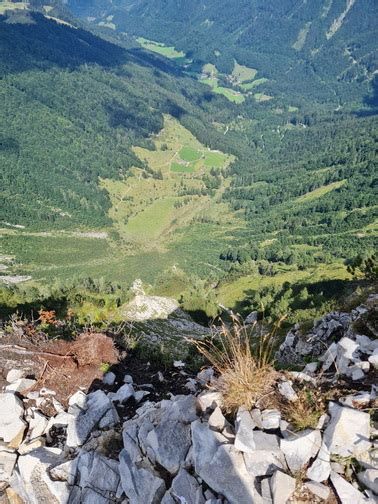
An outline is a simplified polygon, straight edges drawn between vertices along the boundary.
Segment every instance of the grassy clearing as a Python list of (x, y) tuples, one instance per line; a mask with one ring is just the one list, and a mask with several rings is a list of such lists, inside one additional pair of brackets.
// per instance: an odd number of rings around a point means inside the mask
[(258, 93), (254, 94), (254, 97), (257, 102), (266, 102), (272, 100), (273, 98), (272, 96), (264, 94), (265, 93)]
[(257, 74), (257, 70), (243, 65), (241, 65), (235, 60), (234, 64), (234, 68), (232, 73), (232, 77), (239, 83), (247, 82), (253, 80)]
[(230, 101), (234, 103), (239, 104), (243, 103), (245, 101), (245, 97), (240, 93), (229, 88), (222, 87), (216, 86), (218, 87), (213, 88), (214, 93), (220, 94), (224, 96)]
[(292, 106), (288, 106), (288, 112), (291, 113), (297, 112), (299, 109), (298, 107)]
[(25, 10), (29, 8), (29, 3), (19, 2), (14, 2), (16, 3), (6, 1), (2, 1), (1, 3), (0, 1), (0, 14), (3, 14), (5, 11), (10, 10)]
[(193, 173), (195, 170), (195, 168), (193, 164), (185, 164), (174, 162), (171, 165), (171, 172), (178, 173)]
[(179, 153), (179, 157), (184, 161), (189, 162), (197, 161), (201, 158), (203, 154), (200, 152), (190, 147), (185, 146), (181, 149)]
[[(133, 149), (140, 159), (145, 161), (154, 172), (161, 172), (161, 177), (157, 178), (147, 177), (143, 170), (135, 169), (133, 176), (121, 181), (102, 180), (102, 185), (109, 193), (112, 204), (109, 215), (121, 237), (128, 242), (131, 251), (146, 251), (154, 249), (166, 251), (167, 245), (177, 239), (177, 233), (180, 228), (187, 230), (195, 218), (204, 215), (208, 216), (211, 207), (217, 210), (222, 206), (222, 216), (230, 212), (227, 206), (226, 213), (222, 204), (214, 201), (218, 195), (214, 195), (214, 200), (208, 195), (185, 196), (184, 188), (199, 191), (204, 188), (203, 176), (212, 167), (225, 167), (232, 161), (233, 157), (217, 151), (210, 151), (176, 120), (166, 115), (164, 129), (152, 139), (157, 149), (151, 150), (137, 147)], [(224, 189), (220, 188), (219, 193)]]
[(220, 152), (208, 151), (205, 155), (205, 166), (209, 167), (222, 168), (227, 160), (227, 156), (224, 154)]
[(128, 240), (138, 242), (146, 240), (157, 240), (162, 233), (168, 228), (175, 216), (175, 211), (174, 204), (176, 200), (175, 198), (168, 198), (161, 201), (156, 201), (151, 205), (134, 217), (130, 218), (125, 230), (124, 237)]
[(178, 59), (185, 58), (185, 53), (181, 51), (177, 51), (174, 47), (170, 46), (166, 46), (162, 43), (146, 39), (140, 36), (137, 40), (143, 48), (159, 54), (166, 57), (170, 59)]
[(263, 83), (268, 82), (268, 79), (266, 78), (260, 78), (251, 82), (240, 84), (240, 86), (244, 91), (248, 91), (253, 89), (260, 85), (265, 84)]
[(311, 22), (307, 22), (304, 27), (300, 30), (296, 41), (293, 43), (292, 48), (298, 51), (300, 51), (303, 47), (305, 43), (312, 23)]
[(320, 187), (296, 199), (295, 203), (301, 203), (310, 202), (323, 196), (328, 193), (341, 187), (345, 185), (347, 181), (345, 180), (341, 180), (343, 181), (337, 181), (328, 185)]

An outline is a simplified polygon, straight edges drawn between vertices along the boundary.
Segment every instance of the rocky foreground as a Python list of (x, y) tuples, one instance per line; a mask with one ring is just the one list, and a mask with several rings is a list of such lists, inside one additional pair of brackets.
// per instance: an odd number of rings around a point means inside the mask
[[(216, 390), (217, 379), (210, 367), (195, 377), (186, 376), (184, 363), (176, 362), (177, 370), (185, 377), (188, 394), (155, 400), (152, 384), (135, 383), (131, 374), (117, 375), (111, 371), (104, 375), (102, 386), (90, 394), (78, 389), (63, 406), (54, 390), (38, 387), (38, 381), (27, 377), (22, 369), (8, 369), (6, 375), (7, 384), (0, 397), (0, 504), (82, 503), (91, 504), (116, 503), (147, 504), (230, 504), (305, 502), (318, 502), (354, 504), (376, 502), (378, 493), (378, 446), (374, 415), (377, 403), (375, 382), (378, 363), (378, 341), (375, 327), (377, 297), (370, 297), (367, 303), (348, 313), (334, 312), (315, 323), (311, 331), (303, 332), (298, 326), (288, 333), (277, 354), (278, 363), (298, 363), (303, 370), (278, 372), (274, 388), (275, 406), (264, 407), (265, 397), (250, 412), (241, 407), (235, 415), (227, 416), (222, 409), (222, 397)], [(320, 411), (314, 426), (298, 430), (298, 426), (290, 423), (290, 413), (305, 407), (306, 393), (323, 395), (324, 410)], [(165, 380), (161, 372), (158, 380)]]

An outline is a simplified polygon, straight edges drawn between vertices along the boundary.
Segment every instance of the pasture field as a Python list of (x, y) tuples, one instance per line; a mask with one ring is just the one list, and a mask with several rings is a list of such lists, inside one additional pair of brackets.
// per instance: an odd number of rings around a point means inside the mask
[(233, 90), (229, 88), (227, 88), (220, 86), (218, 86), (213, 88), (213, 92), (225, 96), (228, 100), (237, 104), (241, 104), (245, 101), (245, 97), (239, 92)]
[(254, 97), (257, 102), (264, 102), (269, 101), (274, 98), (273, 97), (269, 95), (267, 95), (263, 93), (258, 93), (254, 94)]
[(100, 184), (108, 191), (112, 204), (109, 214), (119, 235), (127, 244), (131, 252), (135, 250), (144, 251), (155, 250), (166, 251), (166, 244), (176, 241), (179, 228), (187, 229), (193, 220), (202, 215), (209, 216), (213, 207), (216, 218), (229, 219), (230, 210), (227, 205), (215, 201), (225, 187), (221, 187), (216, 195), (199, 194), (205, 187), (202, 178), (213, 167), (221, 168), (227, 166), (234, 158), (219, 151), (211, 151), (203, 145), (185, 128), (176, 120), (170, 116), (165, 116), (163, 131), (151, 138), (155, 145), (155, 151), (137, 147), (133, 151), (148, 165), (150, 170), (161, 175), (157, 178), (147, 174), (137, 167), (133, 171), (133, 175), (119, 181), (103, 179)]
[(248, 91), (255, 88), (256, 87), (265, 83), (265, 82), (269, 82), (267, 78), (258, 78), (260, 79), (256, 79), (251, 82), (245, 83), (240, 84), (240, 86), (244, 91)]
[(190, 162), (199, 160), (202, 156), (203, 154), (200, 152), (190, 147), (185, 146), (180, 150), (179, 155), (179, 157), (184, 161)]
[(346, 184), (347, 180), (343, 180), (341, 181), (337, 181), (325, 186), (322, 186), (310, 192), (303, 195), (296, 199), (295, 203), (303, 203), (312, 201), (321, 197), (328, 193), (341, 187)]
[(187, 164), (175, 162), (174, 161), (171, 165), (171, 172), (178, 173), (193, 173), (195, 169), (193, 165), (194, 164)]
[(232, 77), (234, 77), (238, 83), (241, 83), (251, 81), (254, 79), (257, 73), (257, 70), (243, 65), (241, 65), (235, 60), (234, 64), (234, 68), (232, 73)]
[(29, 8), (29, 3), (25, 2), (16, 2), (0, 1), (0, 14), (3, 14), (5, 11), (10, 10), (25, 10)]
[(181, 51), (177, 51), (174, 47), (170, 46), (165, 46), (165, 44), (158, 42), (146, 39), (142, 37), (138, 37), (137, 40), (142, 47), (153, 52), (157, 53), (170, 59), (180, 59), (186, 57), (185, 53)]

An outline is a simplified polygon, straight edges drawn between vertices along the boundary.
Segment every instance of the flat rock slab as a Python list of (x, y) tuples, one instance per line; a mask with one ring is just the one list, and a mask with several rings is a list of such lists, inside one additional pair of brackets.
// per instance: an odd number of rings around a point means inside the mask
[(331, 454), (338, 455), (342, 457), (348, 457), (352, 455), (357, 456), (367, 451), (371, 447), (370, 436), (370, 417), (368, 413), (365, 413), (352, 408), (341, 406), (330, 401), (329, 406), (329, 412), (331, 416), (331, 420), (328, 425), (324, 433), (324, 440)]
[(25, 429), (27, 428), (27, 424), (23, 419), (24, 409), (22, 401), (12, 393), (11, 392), (0, 394), (0, 438), (10, 445), (11, 447), (16, 448), (21, 444)]
[(290, 438), (281, 440), (281, 449), (285, 455), (286, 461), (291, 472), (294, 473), (300, 470), (308, 463), (310, 459), (316, 456), (321, 446), (322, 442), (321, 434), (319, 430), (311, 430), (309, 429), (292, 436)]
[(176, 474), (183, 463), (187, 454), (191, 444), (190, 431), (190, 426), (175, 420), (163, 420), (157, 427), (149, 432), (146, 440), (148, 445), (153, 451), (156, 457), (156, 461), (172, 474)]
[(164, 496), (166, 489), (164, 481), (158, 477), (151, 471), (144, 468), (138, 468), (132, 461), (125, 449), (120, 454), (120, 472), (122, 488), (129, 500), (130, 504), (159, 504)]

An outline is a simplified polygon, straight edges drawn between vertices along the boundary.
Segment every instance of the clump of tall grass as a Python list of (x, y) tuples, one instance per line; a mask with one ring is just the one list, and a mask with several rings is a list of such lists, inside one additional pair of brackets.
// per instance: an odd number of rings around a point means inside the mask
[(273, 390), (273, 385), (277, 376), (273, 366), (273, 352), (275, 344), (275, 335), (281, 321), (269, 332), (265, 332), (255, 324), (251, 326), (244, 325), (237, 317), (233, 316), (232, 327), (223, 324), (220, 329), (216, 330), (209, 341), (192, 341), (198, 350), (211, 364), (219, 377), (211, 386), (223, 395), (222, 404), (225, 410), (229, 412), (234, 412), (242, 406), (250, 410), (258, 400), (270, 394)]

